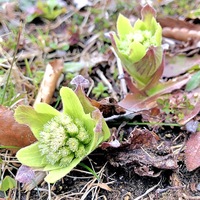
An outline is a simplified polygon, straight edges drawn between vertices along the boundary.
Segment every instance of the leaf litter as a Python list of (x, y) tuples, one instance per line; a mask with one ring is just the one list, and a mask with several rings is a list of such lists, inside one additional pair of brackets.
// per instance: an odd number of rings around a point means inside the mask
[[(166, 49), (167, 59), (162, 79), (165, 83), (156, 94), (152, 90), (152, 97), (141, 97), (138, 93), (132, 95), (129, 89), (125, 98), (121, 84), (122, 80), (118, 79), (118, 70), (116, 66), (116, 59), (110, 47), (110, 41), (103, 35), (114, 29), (117, 16), (120, 12), (132, 19), (138, 16), (140, 8), (139, 4), (133, 6), (133, 2), (126, 1), (122, 2), (109, 1), (99, 2), (85, 1), (83, 5), (76, 1), (72, 2), (67, 1), (60, 7), (62, 1), (58, 1), (54, 20), (50, 19), (46, 10), (38, 10), (38, 4), (19, 6), (13, 3), (1, 3), (2, 9), (2, 25), (0, 29), (2, 36), (1, 46), (2, 46), (0, 68), (1, 72), (5, 77), (14, 53), (13, 47), (16, 43), (16, 31), (20, 24), (20, 16), (24, 21), (28, 20), (21, 33), (15, 63), (16, 67), (13, 71), (13, 75), (9, 82), (9, 87), (6, 92), (6, 97), (10, 102), (14, 103), (11, 108), (16, 108), (16, 104), (24, 104), (33, 106), (36, 101), (36, 96), (40, 94), (38, 101), (45, 101), (62, 111), (62, 106), (59, 100), (59, 90), (61, 86), (75, 87), (69, 82), (78, 75), (82, 75), (84, 79), (79, 79), (76, 85), (83, 87), (76, 90), (77, 94), (84, 91), (88, 92), (83, 101), (96, 107), (102, 112), (110, 128), (112, 135), (109, 141), (104, 143), (83, 162), (92, 168), (97, 174), (99, 179), (95, 178), (91, 173), (79, 166), (68, 175), (53, 185), (48, 185), (43, 181), (44, 175), (35, 171), (35, 182), (32, 186), (28, 185), (23, 186), (24, 191), (10, 189), (9, 197), (37, 199), (47, 199), (50, 193), (52, 199), (95, 199), (99, 198), (110, 199), (138, 199), (142, 198), (149, 199), (174, 199), (183, 198), (187, 199), (198, 198), (200, 194), (198, 185), (200, 181), (199, 176), (199, 155), (200, 151), (199, 144), (199, 83), (192, 77), (199, 72), (199, 36), (196, 32), (199, 28), (199, 23), (180, 20), (166, 16), (157, 16), (163, 28), (163, 41), (170, 48)], [(0, 125), (1, 137), (0, 142), (1, 146), (14, 146), (23, 147), (35, 141), (32, 134), (28, 128), (22, 125), (18, 126), (14, 120), (12, 111), (2, 106), (1, 108)], [(1, 153), (1, 170), (3, 174), (8, 174), (12, 177), (17, 179), (16, 170), (20, 167), (11, 148), (9, 152), (3, 147)], [(102, 94), (96, 99), (92, 91), (101, 81), (109, 90), (105, 91), (109, 97), (104, 99)], [(9, 100), (9, 93), (15, 84), (13, 96), (14, 100)], [(34, 6), (34, 12), (30, 11), (25, 13), (28, 7)], [(20, 138), (15, 139), (16, 130), (19, 130)], [(49, 62), (55, 70), (48, 71)], [(164, 7), (166, 8), (171, 5), (163, 1)], [(50, 73), (45, 80), (45, 71)], [(22, 167), (22, 175), (27, 172)], [(127, 81), (127, 86), (130, 90), (131, 85)], [(22, 138), (25, 133), (28, 141)], [(17, 94), (23, 94), (18, 100)], [(161, 5), (154, 5), (159, 10)], [(184, 34), (184, 38), (178, 37)], [(54, 71), (58, 69), (58, 75)]]

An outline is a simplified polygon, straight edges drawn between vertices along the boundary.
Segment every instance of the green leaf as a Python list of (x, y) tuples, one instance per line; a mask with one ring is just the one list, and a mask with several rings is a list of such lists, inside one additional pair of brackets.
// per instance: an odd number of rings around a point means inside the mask
[(63, 103), (63, 111), (66, 115), (67, 114), (73, 118), (83, 119), (87, 116), (86, 115), (84, 112), (83, 107), (80, 102), (77, 96), (72, 89), (66, 87), (62, 87), (60, 91), (61, 98)]
[(48, 164), (42, 169), (45, 171), (50, 171), (59, 169), (64, 168), (60, 166), (55, 164), (56, 165), (52, 165)]
[(17, 158), (22, 164), (27, 166), (41, 168), (45, 166), (46, 165), (44, 161), (44, 157), (42, 156), (38, 147), (38, 142), (35, 143), (30, 145), (19, 150), (16, 155)]
[(129, 20), (121, 14), (119, 14), (117, 21), (117, 31), (120, 39), (124, 39), (128, 33), (129, 34), (133, 29), (132, 26)]
[[(135, 41), (131, 44), (130, 48), (131, 50), (130, 55), (129, 57), (132, 62), (133, 63), (137, 62), (143, 58), (145, 56), (146, 52), (146, 48), (140, 43), (136, 41)], [(130, 67), (132, 67), (131, 65)]]
[(189, 92), (200, 86), (200, 71), (198, 71), (198, 72), (192, 75), (192, 76), (186, 85), (186, 89), (185, 87), (186, 91), (188, 91)]
[(10, 189), (15, 188), (17, 185), (16, 181), (12, 178), (10, 176), (6, 176), (3, 180), (1, 184), (0, 185), (0, 190), (5, 192), (6, 191)]
[(45, 103), (40, 103), (36, 104), (34, 108), (35, 108), (35, 111), (39, 113), (43, 113), (48, 115), (52, 117), (52, 116), (56, 116), (60, 114), (60, 112), (55, 109), (51, 106)]
[[(96, 109), (97, 111), (96, 107), (93, 106), (89, 100), (80, 86), (78, 86), (76, 90), (76, 93), (81, 103), (84, 108), (85, 113), (91, 113), (95, 111)], [(96, 118), (94, 119), (96, 122), (96, 126), (102, 119), (102, 129), (103, 141), (105, 141), (109, 139), (110, 135), (110, 131), (103, 117), (99, 115), (93, 118)], [(90, 128), (88, 129), (93, 128), (91, 127), (87, 127)], [(97, 127), (93, 127), (94, 128), (95, 128)], [(93, 131), (95, 131), (94, 129)], [(97, 134), (96, 132), (95, 134)], [(91, 126), (91, 123), (90, 124)]]
[(159, 46), (161, 45), (162, 41), (162, 29), (160, 25), (161, 24), (158, 24), (156, 30), (155, 35), (156, 45)]
[(141, 31), (146, 29), (145, 23), (141, 20), (139, 18), (135, 23), (133, 29), (135, 31), (140, 30)]
[(95, 178), (100, 181), (100, 178), (99, 177), (94, 170), (89, 167), (83, 163), (80, 163), (78, 164), (87, 170), (92, 173)]
[(68, 167), (63, 168), (50, 171), (48, 175), (45, 177), (45, 181), (51, 183), (55, 183), (55, 182), (63, 177), (70, 172), (73, 168), (77, 166), (84, 157), (80, 158), (77, 158), (72, 161)]
[(67, 62), (65, 63), (64, 64), (64, 71), (67, 72), (79, 72), (81, 69), (85, 68), (85, 63), (83, 62)]
[[(36, 106), (36, 110), (40, 111), (41, 113), (36, 112), (32, 107), (28, 106), (18, 106), (15, 112), (14, 116), (16, 121), (21, 124), (25, 124), (28, 125), (36, 138), (39, 139), (39, 133), (42, 129), (43, 131), (43, 126), (56, 115), (57, 115), (57, 112), (52, 110), (52, 107), (45, 105), (42, 103), (37, 105)], [(43, 113), (48, 110), (48, 108), (50, 112), (47, 112), (47, 114)], [(45, 108), (42, 108), (43, 107)]]
[[(155, 74), (159, 67), (161, 67), (162, 57), (163, 54), (162, 47), (150, 47), (152, 48), (148, 48), (148, 50), (145, 55), (141, 60), (137, 62), (132, 65), (133, 67), (132, 72), (132, 76), (136, 81), (138, 85), (136, 86), (140, 89), (144, 89), (143, 88), (148, 85), (152, 78), (153, 79)], [(134, 68), (135, 70), (134, 72), (133, 70)], [(158, 79), (160, 78), (159, 76)]]

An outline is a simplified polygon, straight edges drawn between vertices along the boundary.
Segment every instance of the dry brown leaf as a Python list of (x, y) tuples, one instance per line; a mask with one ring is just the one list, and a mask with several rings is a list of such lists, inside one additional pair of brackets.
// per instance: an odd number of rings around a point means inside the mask
[(171, 57), (168, 55), (167, 54), (165, 58), (166, 62), (163, 74), (162, 76), (165, 77), (169, 78), (171, 77), (175, 77), (181, 74), (185, 73), (191, 68), (194, 66), (199, 64), (200, 62), (200, 56), (198, 55), (196, 55), (192, 57), (188, 57), (181, 55)]
[(192, 171), (199, 167), (200, 167), (200, 132), (198, 132), (196, 133), (191, 135), (186, 144), (185, 155), (185, 162), (186, 166), (189, 171)]
[(187, 41), (191, 39), (193, 39), (199, 41), (200, 39), (200, 25), (194, 24), (181, 20), (169, 17), (165, 17), (163, 18), (159, 18), (157, 19), (163, 28), (163, 36), (166, 37), (171, 38), (182, 41)]
[[(0, 107), (0, 145), (7, 146), (15, 146), (21, 148), (29, 145), (36, 141), (36, 139), (32, 133), (28, 126), (20, 124), (16, 122), (13, 116), (13, 111), (12, 111), (5, 107), (1, 106)], [(15, 149), (10, 149), (14, 152), (17, 150)]]
[(102, 113), (104, 117), (109, 117), (114, 115), (118, 115), (125, 114), (126, 112), (123, 108), (118, 105), (117, 101), (113, 98), (109, 97), (110, 98), (106, 98), (100, 101), (99, 102), (93, 99), (89, 99), (92, 105), (98, 108)]

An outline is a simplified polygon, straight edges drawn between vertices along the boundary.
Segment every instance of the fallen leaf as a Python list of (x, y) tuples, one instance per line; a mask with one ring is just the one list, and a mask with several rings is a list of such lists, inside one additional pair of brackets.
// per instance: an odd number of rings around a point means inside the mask
[(124, 143), (121, 145), (125, 146), (128, 145), (128, 149), (137, 149), (142, 147), (142, 148), (146, 147), (150, 147), (150, 148), (154, 146), (155, 145), (157, 145), (157, 141), (159, 140), (159, 137), (153, 132), (146, 129), (142, 130), (144, 129), (135, 128), (130, 134), (130, 135), (126, 141), (125, 142), (121, 142)]
[(89, 99), (92, 105), (98, 108), (102, 113), (104, 117), (109, 117), (115, 115), (119, 115), (124, 114), (126, 113), (125, 109), (118, 105), (117, 101), (113, 98), (109, 97), (110, 98), (106, 98), (100, 101), (92, 100), (94, 99)]
[(200, 56), (198, 55), (196, 55), (192, 57), (188, 57), (181, 55), (171, 57), (167, 55), (166, 54), (165, 59), (166, 62), (163, 74), (163, 77), (172, 78), (170, 77), (175, 77), (179, 75), (184, 73), (194, 66), (197, 65), (199, 65), (200, 61)]
[(200, 31), (200, 26), (197, 24), (193, 24), (189, 22), (178, 19), (177, 19), (170, 17), (158, 17), (157, 20), (161, 25), (163, 27), (163, 31), (162, 33), (164, 37), (172, 38), (178, 40), (183, 41), (187, 41), (193, 39), (195, 39), (200, 40), (199, 29)]
[(165, 94), (169, 93), (177, 89), (179, 89), (187, 83), (191, 76), (192, 75), (187, 74), (187, 75), (181, 77), (175, 78), (171, 80), (160, 85), (161, 88), (160, 88), (158, 92), (155, 92), (152, 96), (148, 97), (137, 95), (131, 93), (127, 94), (125, 98), (120, 102), (119, 101), (118, 105), (127, 110), (131, 112), (138, 112), (144, 110), (148, 110), (157, 106), (156, 100), (162, 95)]
[[(7, 146), (13, 146), (21, 148), (29, 145), (36, 141), (36, 139), (27, 125), (18, 124), (15, 120), (13, 116), (13, 111), (12, 111), (5, 107), (1, 106), (0, 107), (0, 145)], [(15, 149), (10, 149), (14, 152), (18, 150)]]
[(130, 170), (134, 170), (134, 172), (142, 176), (156, 176), (156, 175), (158, 171), (152, 168), (163, 169), (176, 169), (178, 168), (177, 159), (175, 155), (171, 154), (169, 154), (162, 156), (140, 148), (140, 149), (129, 150), (119, 151), (115, 153), (112, 153), (112, 157), (109, 158), (109, 161), (113, 166), (118, 167), (122, 167), (130, 171)]
[(178, 167), (177, 160), (177, 156), (170, 151), (171, 146), (169, 142), (163, 141), (153, 132), (146, 129), (141, 129), (135, 128), (130, 134), (127, 140), (123, 141), (117, 151), (113, 149), (113, 152), (111, 151), (108, 156), (108, 159), (111, 165), (124, 168), (126, 170), (132, 170), (141, 176), (148, 176), (155, 177), (159, 175), (158, 169), (175, 169)]
[(192, 134), (186, 143), (185, 156), (185, 163), (188, 170), (188, 171), (192, 171), (199, 167), (200, 167), (200, 132), (198, 132), (193, 134)]

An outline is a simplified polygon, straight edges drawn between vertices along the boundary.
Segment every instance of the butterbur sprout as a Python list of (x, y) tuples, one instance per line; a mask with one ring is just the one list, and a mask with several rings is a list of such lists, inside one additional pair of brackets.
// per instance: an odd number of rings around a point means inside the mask
[[(63, 113), (61, 113), (49, 105), (44, 103), (36, 104), (35, 108), (28, 106), (18, 106), (15, 112), (15, 118), (18, 123), (28, 124), (37, 140), (37, 142), (19, 150), (16, 155), (19, 161), (24, 165), (38, 169), (40, 169), (49, 172), (45, 179), (47, 182), (54, 183), (68, 173), (85, 157), (98, 147), (100, 143), (107, 140), (110, 136), (109, 130), (105, 122), (102, 127), (103, 118), (99, 110), (94, 108), (92, 112), (85, 112), (82, 105), (74, 91), (67, 87), (61, 87), (60, 93), (63, 104)], [(84, 98), (83, 93), (81, 98)]]
[(155, 18), (156, 14), (155, 10), (151, 6), (147, 5), (141, 9), (142, 20), (138, 19), (132, 27), (131, 23), (124, 15), (120, 14), (117, 21), (117, 34), (111, 32), (110, 35), (112, 44), (121, 60), (123, 65), (128, 73), (133, 77), (136, 87), (140, 90), (145, 90), (151, 86), (156, 84), (161, 76), (163, 71), (163, 50), (161, 46), (162, 36), (162, 29), (159, 23), (157, 23)]

